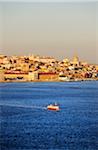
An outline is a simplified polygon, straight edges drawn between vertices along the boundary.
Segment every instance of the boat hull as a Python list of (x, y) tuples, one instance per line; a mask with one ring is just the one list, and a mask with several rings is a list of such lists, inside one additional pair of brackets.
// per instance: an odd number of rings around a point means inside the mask
[(60, 110), (58, 106), (47, 106), (47, 109), (50, 110), (59, 111)]

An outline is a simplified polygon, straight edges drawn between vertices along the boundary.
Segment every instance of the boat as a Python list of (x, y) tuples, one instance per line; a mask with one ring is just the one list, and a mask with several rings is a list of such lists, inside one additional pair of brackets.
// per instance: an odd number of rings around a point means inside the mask
[(51, 104), (47, 106), (47, 109), (50, 110), (59, 111), (60, 109), (58, 105), (56, 104)]

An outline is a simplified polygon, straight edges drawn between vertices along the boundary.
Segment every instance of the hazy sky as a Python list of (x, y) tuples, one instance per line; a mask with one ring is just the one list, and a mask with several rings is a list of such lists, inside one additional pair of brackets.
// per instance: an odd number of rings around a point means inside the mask
[(62, 59), (66, 57), (71, 58), (75, 55), (79, 56), (81, 60), (83, 60), (87, 61), (91, 63), (98, 63), (98, 2), (73, 2), (67, 3), (69, 2), (61, 3), (48, 3), (18, 2), (6, 2), (2, 3), (1, 1), (0, 6), (0, 53), (2, 53), (8, 55), (23, 55), (36, 54), (49, 56), (53, 56), (58, 59)]

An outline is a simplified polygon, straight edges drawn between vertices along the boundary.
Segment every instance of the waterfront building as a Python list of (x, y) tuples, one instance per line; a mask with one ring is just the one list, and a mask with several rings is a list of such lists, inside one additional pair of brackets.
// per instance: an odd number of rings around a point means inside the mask
[(38, 71), (33, 71), (35, 72), (29, 72), (28, 75), (28, 80), (31, 81), (38, 80)]
[(4, 75), (4, 79), (10, 81), (15, 80), (13, 81), (22, 80), (28, 81), (28, 73), (16, 71), (6, 71)]
[(58, 80), (59, 74), (51, 72), (46, 72), (48, 73), (44, 72), (40, 72), (39, 74), (38, 72), (38, 79), (43, 81), (47, 81)]
[(4, 71), (2, 70), (0, 70), (0, 82), (3, 82), (4, 80)]

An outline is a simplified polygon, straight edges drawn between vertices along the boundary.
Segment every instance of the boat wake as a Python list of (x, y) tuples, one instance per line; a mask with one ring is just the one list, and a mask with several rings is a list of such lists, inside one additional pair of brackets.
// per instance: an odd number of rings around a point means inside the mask
[(16, 103), (16, 105), (10, 104), (0, 104), (0, 106), (4, 106), (13, 107), (24, 108), (37, 109), (47, 109), (47, 107), (39, 106), (34, 105), (32, 106), (21, 105), (17, 105)]

